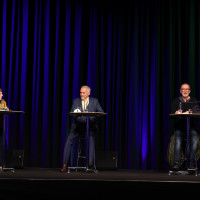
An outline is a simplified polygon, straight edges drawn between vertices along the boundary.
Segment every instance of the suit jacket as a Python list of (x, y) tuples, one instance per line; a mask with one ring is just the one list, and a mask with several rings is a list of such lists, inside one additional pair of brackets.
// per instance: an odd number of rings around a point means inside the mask
[[(78, 131), (82, 131), (86, 129), (86, 117), (82, 116), (80, 117), (76, 117), (72, 125), (72, 126), (71, 130), (73, 131), (77, 130)], [(87, 107), (89, 113), (90, 112), (104, 112), (100, 105), (98, 101), (98, 99), (90, 97), (89, 98), (89, 103)], [(83, 111), (82, 108), (82, 103), (81, 98), (78, 98), (74, 99), (72, 104), (71, 111), (69, 112), (74, 112), (75, 109), (80, 108), (81, 108), (81, 111)], [(98, 128), (96, 120), (96, 117), (89, 117), (89, 120), (90, 130), (97, 130)]]

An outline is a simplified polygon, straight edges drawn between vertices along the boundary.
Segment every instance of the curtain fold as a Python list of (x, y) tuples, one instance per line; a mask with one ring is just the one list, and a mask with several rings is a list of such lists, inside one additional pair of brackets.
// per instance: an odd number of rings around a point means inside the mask
[(190, 83), (192, 88), (192, 95), (200, 99), (199, 85), (200, 65), (199, 59), (200, 47), (200, 23), (199, 0), (175, 0), (162, 1), (156, 0), (116, 1), (114, 5), (110, 0), (105, 1), (57, 0), (37, 0), (33, 1), (27, 0), (10, 0), (9, 4), (4, 0), (0, 4), (1, 17), (0, 68), (0, 81), (4, 96), (11, 110), (25, 110), (25, 115), (8, 117), (7, 136), (7, 149), (25, 149), (25, 165), (43, 167), (59, 167), (62, 163), (64, 145), (70, 129), (72, 120), (68, 114), (74, 98), (79, 97), (79, 92), (81, 85), (89, 85), (92, 89), (91, 96), (98, 98), (102, 107), (107, 114), (105, 118), (100, 119), (100, 129), (96, 136), (96, 151), (116, 151), (119, 155), (119, 167), (133, 169), (167, 169), (167, 150), (170, 136), (173, 131), (172, 127), (173, 121), (169, 117), (170, 109), (173, 98), (179, 95), (179, 88), (181, 83), (186, 82)]

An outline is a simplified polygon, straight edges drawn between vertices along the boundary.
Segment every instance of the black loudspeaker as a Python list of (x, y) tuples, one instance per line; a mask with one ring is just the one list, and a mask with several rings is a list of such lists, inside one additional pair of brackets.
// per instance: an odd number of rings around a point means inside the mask
[(109, 151), (107, 152), (96, 152), (95, 161), (96, 167), (97, 169), (106, 170), (117, 170), (118, 168), (118, 153), (116, 152)]
[(13, 150), (9, 152), (8, 153), (7, 162), (6, 166), (15, 168), (19, 169), (24, 167), (24, 150), (20, 150), (16, 149), (14, 150)]

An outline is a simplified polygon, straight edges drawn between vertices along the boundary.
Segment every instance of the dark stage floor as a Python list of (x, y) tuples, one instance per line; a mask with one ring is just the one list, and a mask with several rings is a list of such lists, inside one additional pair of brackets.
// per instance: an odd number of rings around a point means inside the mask
[(138, 192), (142, 193), (151, 192), (185, 191), (194, 192), (199, 191), (200, 185), (200, 175), (196, 176), (192, 175), (168, 175), (168, 172), (134, 170), (98, 171), (98, 173), (75, 172), (67, 173), (61, 173), (59, 169), (27, 168), (19, 169), (14, 172), (0, 172), (0, 194), (7, 197), (26, 196), (45, 196), (49, 197), (70, 196), (82, 196), (84, 197), (92, 195), (94, 197), (103, 197), (107, 195), (112, 196), (127, 196), (133, 193)]

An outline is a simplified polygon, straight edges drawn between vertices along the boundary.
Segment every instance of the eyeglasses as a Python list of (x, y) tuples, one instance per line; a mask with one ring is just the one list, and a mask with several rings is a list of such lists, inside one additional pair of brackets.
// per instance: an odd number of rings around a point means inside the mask
[(180, 90), (185, 91), (189, 91), (191, 89), (186, 88), (188, 89), (183, 88)]

